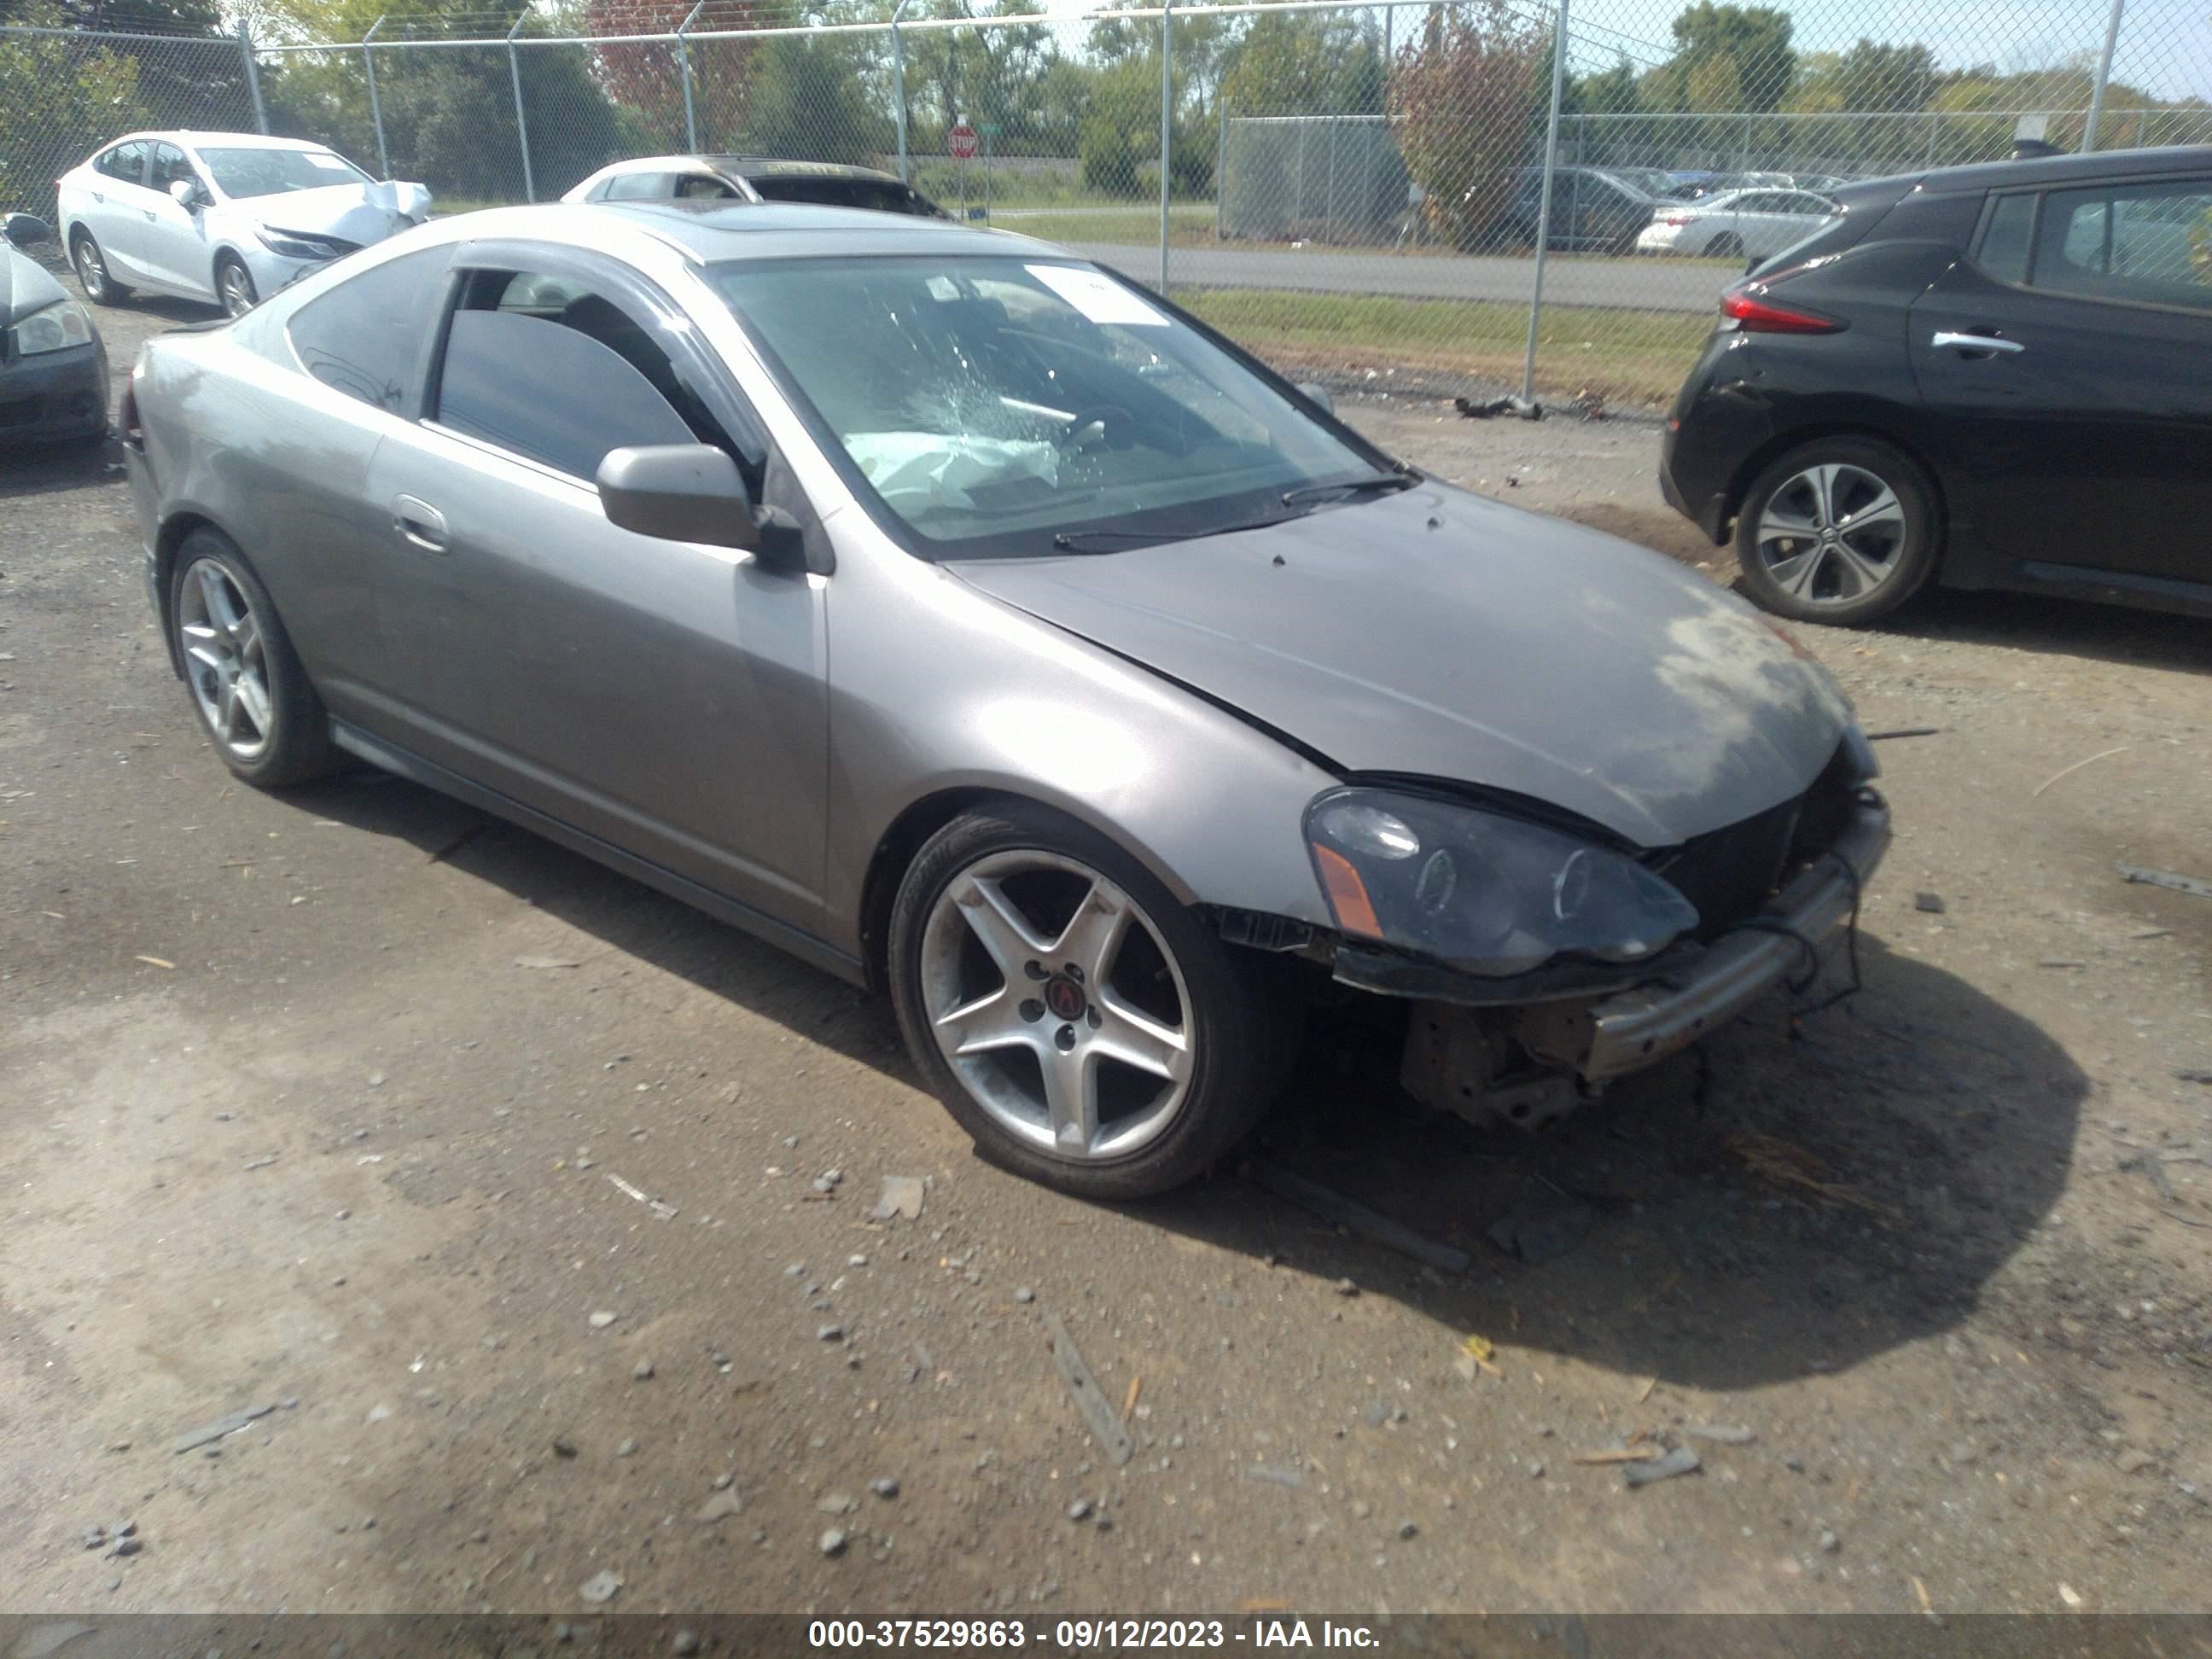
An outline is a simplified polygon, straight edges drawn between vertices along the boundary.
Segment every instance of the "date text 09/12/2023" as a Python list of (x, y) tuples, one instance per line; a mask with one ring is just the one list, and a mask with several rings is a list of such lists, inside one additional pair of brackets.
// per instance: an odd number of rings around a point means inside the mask
[(1272, 1615), (1235, 1619), (1155, 1619), (1106, 1617), (1046, 1620), (1004, 1619), (830, 1619), (809, 1621), (806, 1644), (812, 1649), (915, 1648), (1000, 1651), (1038, 1645), (1066, 1651), (1231, 1647), (1370, 1649), (1379, 1644), (1376, 1633), (1364, 1624)]

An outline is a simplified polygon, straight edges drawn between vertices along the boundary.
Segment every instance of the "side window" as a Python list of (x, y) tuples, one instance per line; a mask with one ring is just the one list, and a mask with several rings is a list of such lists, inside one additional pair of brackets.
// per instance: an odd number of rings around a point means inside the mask
[(678, 178), (675, 193), (679, 199), (734, 199), (738, 194), (723, 179), (709, 174), (687, 174)]
[(394, 414), (412, 415), (417, 377), (428, 338), (436, 325), (451, 251), (441, 247), (423, 250), (383, 263), (344, 281), (296, 311), (288, 325), (288, 335), (304, 369), (316, 380), (358, 400)]
[(132, 142), (115, 146), (100, 156), (95, 163), (96, 171), (120, 182), (137, 184), (141, 183), (148, 146), (143, 142)]
[(494, 270), (471, 273), (447, 338), (435, 418), (442, 424), (588, 482), (609, 449), (627, 446), (712, 442), (732, 454), (758, 488), (757, 450), (750, 463), (677, 362), (623, 307), (574, 279), (539, 273)]
[(617, 175), (607, 181), (604, 200), (611, 201), (665, 199), (669, 195), (669, 175), (664, 173), (640, 172)]
[(2200, 179), (2053, 191), (2046, 197), (2027, 280), (2032, 287), (2096, 300), (2178, 307), (2212, 312), (2212, 179)]
[(153, 147), (152, 168), (147, 182), (150, 188), (166, 194), (173, 182), (179, 180), (197, 184), (198, 180), (197, 172), (181, 149), (173, 144), (161, 143)]
[(2037, 197), (2024, 193), (1999, 197), (1990, 212), (1974, 262), (1983, 272), (1999, 281), (2017, 284), (2027, 281), (2029, 243)]

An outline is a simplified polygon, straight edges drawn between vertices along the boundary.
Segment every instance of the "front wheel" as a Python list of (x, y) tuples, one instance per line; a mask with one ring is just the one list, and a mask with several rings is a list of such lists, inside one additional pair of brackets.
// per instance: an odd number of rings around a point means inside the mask
[(1708, 247), (1707, 253), (1711, 257), (1736, 259), (1744, 257), (1744, 247), (1740, 237), (1734, 233), (1723, 233), (1713, 240)]
[(111, 276), (102, 250), (89, 230), (78, 230), (70, 247), (71, 261), (86, 296), (94, 304), (106, 307), (118, 305), (129, 298), (131, 290)]
[(1209, 932), (1137, 860), (1089, 827), (1030, 803), (1006, 799), (962, 815), (926, 842), (902, 882), (890, 925), (890, 980), (901, 1028), (919, 1069), (985, 1156), (1028, 1177), (1083, 1197), (1126, 1200), (1164, 1192), (1200, 1175), (1255, 1125), (1269, 1103), (1291, 1029), (1285, 999), (1250, 961)]
[(252, 310), (258, 302), (258, 294), (251, 274), (237, 257), (226, 254), (218, 262), (215, 269), (216, 285), (219, 299), (226, 313), (234, 319), (241, 317)]
[(1763, 608), (1794, 619), (1845, 626), (1869, 623), (1907, 601), (1935, 571), (1942, 532), (1934, 489), (1919, 466), (1885, 443), (1855, 437), (1809, 442), (1778, 458), (1755, 479), (1738, 516), (1735, 545), (1746, 593)]

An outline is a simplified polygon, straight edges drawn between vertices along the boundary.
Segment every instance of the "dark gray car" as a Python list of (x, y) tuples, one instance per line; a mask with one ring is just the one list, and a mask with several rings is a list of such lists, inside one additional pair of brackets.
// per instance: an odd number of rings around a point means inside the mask
[(107, 432), (107, 362), (103, 343), (89, 314), (47, 270), (22, 250), (53, 240), (47, 222), (31, 215), (10, 214), (4, 222), (4, 244), (0, 246), (0, 445), (95, 441)]
[(1334, 978), (1408, 1010), (1407, 1085), (1480, 1121), (1534, 1122), (1687, 1043), (1796, 971), (1846, 916), (1888, 840), (1870, 752), (1831, 680), (1751, 609), (1656, 555), (1447, 487), (1396, 465), (1302, 393), (1154, 297), (1042, 242), (834, 209), (665, 204), (501, 210), (440, 222), (308, 279), (228, 327), (154, 341), (136, 368), (127, 438), (153, 599), (202, 723), (240, 778), (278, 786), (356, 756), (482, 805), (891, 996), (918, 1066), (988, 1154), (1046, 1182), (1092, 1195), (1157, 1192), (1205, 1168), (1256, 1120), (1292, 1054), (1301, 1000)]

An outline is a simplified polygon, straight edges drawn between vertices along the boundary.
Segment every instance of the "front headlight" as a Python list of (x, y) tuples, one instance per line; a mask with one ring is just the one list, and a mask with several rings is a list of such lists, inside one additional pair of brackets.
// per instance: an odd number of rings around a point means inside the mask
[(256, 236), (268, 250), (283, 258), (296, 259), (330, 260), (356, 249), (358, 245), (341, 239), (265, 227), (256, 227)]
[(1323, 793), (1307, 811), (1306, 834), (1322, 887), (1340, 931), (1431, 957), (1472, 975), (1498, 978), (1526, 973), (1564, 955), (1625, 964), (1649, 959), (1698, 923), (1698, 911), (1674, 887), (1633, 860), (1545, 827), (1412, 793), (1353, 787)]
[(40, 311), (15, 325), (13, 331), (17, 355), (23, 356), (40, 355), (88, 344), (94, 337), (91, 319), (83, 306), (75, 301), (64, 301)]

